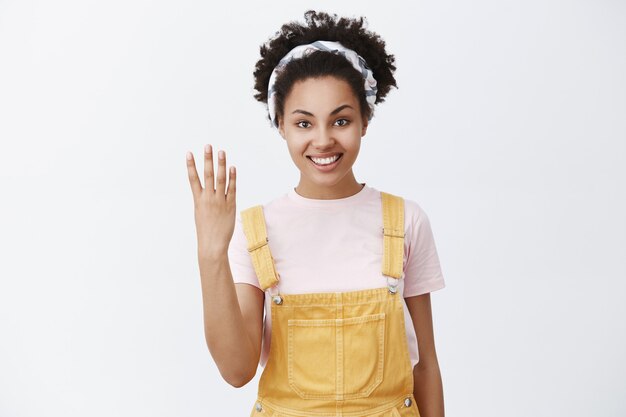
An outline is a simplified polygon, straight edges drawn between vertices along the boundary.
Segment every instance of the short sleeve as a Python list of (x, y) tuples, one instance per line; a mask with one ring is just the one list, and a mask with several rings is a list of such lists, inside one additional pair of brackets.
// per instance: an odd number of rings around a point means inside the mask
[(445, 287), (445, 283), (441, 268), (439, 259), (430, 222), (427, 215), (418, 204), (409, 200), (405, 200), (406, 212), (411, 218), (407, 235), (409, 239), (405, 269), (403, 297), (411, 297), (431, 292)]
[(247, 240), (243, 230), (243, 224), (241, 218), (240, 212), (237, 212), (233, 236), (229, 245), (228, 256), (230, 267), (234, 283), (245, 283), (261, 288), (258, 278), (254, 269), (250, 255), (247, 249)]

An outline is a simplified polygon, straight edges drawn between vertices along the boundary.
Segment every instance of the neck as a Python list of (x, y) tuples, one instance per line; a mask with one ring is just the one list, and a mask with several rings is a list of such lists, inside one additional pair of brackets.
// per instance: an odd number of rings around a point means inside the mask
[(349, 197), (361, 191), (364, 186), (365, 185), (358, 182), (353, 175), (347, 175), (343, 180), (338, 183), (330, 185), (315, 183), (308, 181), (301, 177), (300, 181), (295, 190), (299, 195), (307, 198), (316, 199), (339, 199)]

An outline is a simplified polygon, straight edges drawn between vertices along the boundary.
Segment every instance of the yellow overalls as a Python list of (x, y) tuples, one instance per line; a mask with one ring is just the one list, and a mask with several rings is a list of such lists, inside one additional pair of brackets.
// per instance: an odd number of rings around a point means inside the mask
[(402, 277), (404, 242), (404, 201), (401, 197), (382, 192), (383, 229), (382, 233), (383, 255), (382, 272), (386, 277), (386, 287), (381, 274), (381, 287), (357, 291), (291, 294), (281, 294), (278, 289), (279, 277), (270, 251), (262, 204), (242, 210), (241, 215), (250, 255), (261, 287), (272, 295), (271, 312), (272, 328), (269, 355), (259, 382), (257, 399), (249, 417), (269, 416), (274, 417), (346, 416), (359, 417), (420, 417), (413, 393), (413, 375), (406, 337), (402, 294), (397, 294), (396, 286)]

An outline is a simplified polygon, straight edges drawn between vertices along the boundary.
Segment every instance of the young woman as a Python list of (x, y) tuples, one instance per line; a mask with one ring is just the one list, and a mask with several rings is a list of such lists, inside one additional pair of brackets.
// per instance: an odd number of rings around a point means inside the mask
[(187, 156), (187, 167), (194, 200), (204, 308), (205, 334), (208, 348), (224, 380), (239, 388), (254, 378), (259, 364), (264, 368), (250, 416), (407, 416), (440, 417), (444, 415), (442, 384), (433, 335), (430, 293), (445, 286), (428, 217), (416, 202), (382, 191), (356, 180), (352, 169), (376, 104), (381, 103), (394, 83), (394, 56), (386, 53), (384, 40), (364, 27), (364, 19), (341, 18), (310, 10), (305, 13), (306, 25), (294, 21), (284, 25), (274, 38), (261, 46), (255, 73), (256, 99), (267, 104), (269, 119), (285, 142), (291, 157), (300, 172), (299, 183), (285, 194), (265, 204), (236, 211), (236, 171), (231, 165), (227, 183), (225, 151), (219, 150), (217, 176), (213, 169), (213, 149), (207, 144), (204, 156), (204, 189), (200, 183), (191, 152)]

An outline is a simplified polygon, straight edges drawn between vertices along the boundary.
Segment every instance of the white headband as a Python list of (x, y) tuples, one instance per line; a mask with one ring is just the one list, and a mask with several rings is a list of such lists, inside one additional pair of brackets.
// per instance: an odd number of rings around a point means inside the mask
[(293, 59), (297, 59), (309, 54), (314, 51), (319, 50), (335, 53), (344, 56), (363, 77), (364, 81), (366, 100), (369, 106), (372, 110), (368, 119), (369, 121), (373, 116), (373, 112), (377, 91), (377, 83), (373, 76), (373, 73), (366, 63), (364, 59), (353, 50), (345, 47), (340, 43), (336, 41), (329, 41), (319, 40), (310, 44), (300, 45), (294, 48), (285, 55), (274, 69), (270, 77), (268, 88), (268, 99), (267, 101), (268, 111), (271, 118), (271, 126), (276, 128), (275, 99), (275, 95), (274, 84), (278, 71)]

